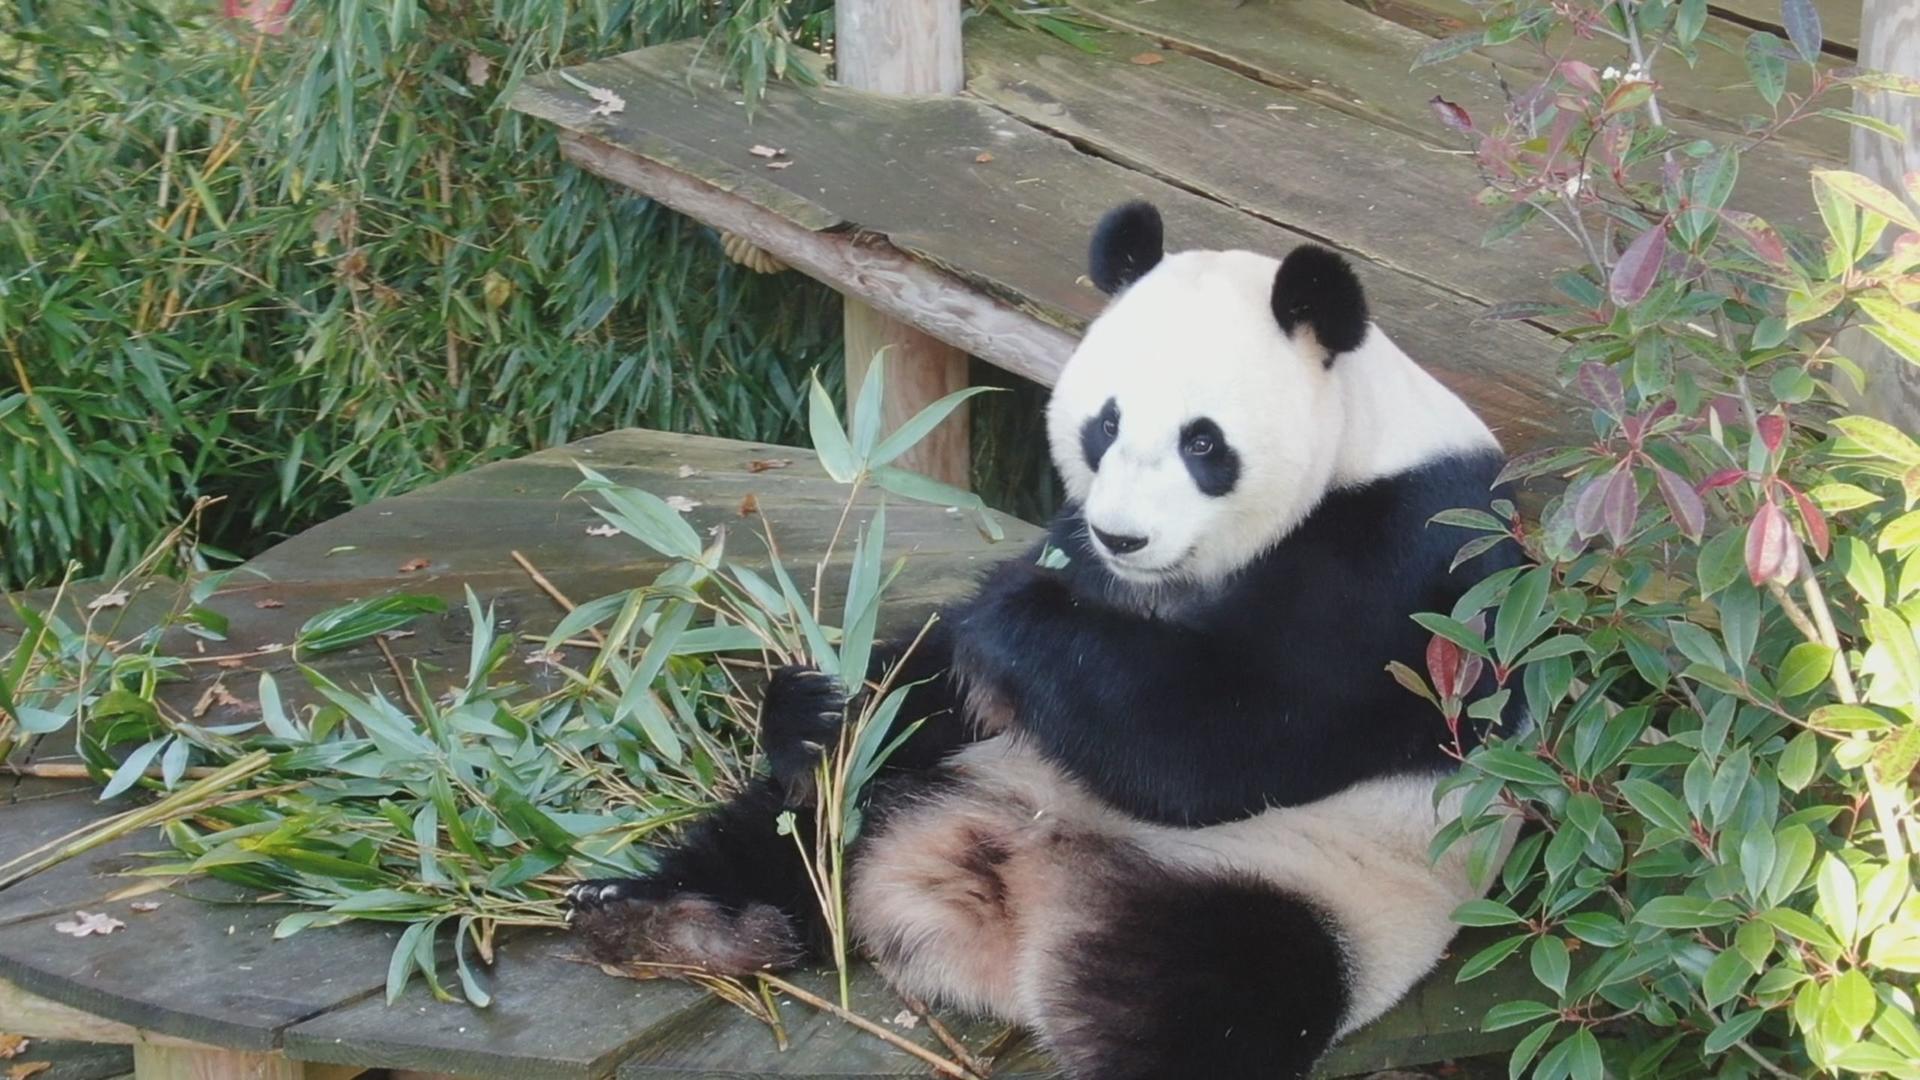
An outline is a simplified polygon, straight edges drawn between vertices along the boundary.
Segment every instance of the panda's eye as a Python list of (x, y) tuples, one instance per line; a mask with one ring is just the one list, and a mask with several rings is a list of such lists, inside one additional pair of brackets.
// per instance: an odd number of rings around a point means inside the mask
[(1185, 447), (1185, 451), (1189, 456), (1204, 457), (1212, 453), (1215, 449), (1215, 441), (1210, 435), (1202, 434), (1196, 434), (1188, 440)]
[(1102, 418), (1101, 425), (1101, 429), (1104, 435), (1109, 438), (1113, 438), (1117, 437), (1118, 425), (1118, 419), (1110, 415)]

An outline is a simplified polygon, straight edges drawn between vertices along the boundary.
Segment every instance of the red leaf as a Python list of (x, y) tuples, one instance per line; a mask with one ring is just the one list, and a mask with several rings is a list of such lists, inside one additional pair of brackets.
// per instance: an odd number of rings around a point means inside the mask
[(1784, 416), (1777, 413), (1771, 413), (1757, 418), (1756, 427), (1758, 434), (1770, 452), (1777, 452), (1783, 441), (1787, 425)]
[(1732, 227), (1737, 238), (1757, 256), (1766, 262), (1777, 267), (1787, 268), (1790, 264), (1784, 243), (1778, 233), (1763, 219), (1753, 214), (1736, 211), (1721, 211), (1722, 222)]
[(222, 11), (228, 17), (245, 19), (260, 33), (275, 35), (284, 33), (288, 25), (287, 15), (293, 5), (294, 0), (223, 0)]
[(1470, 116), (1464, 108), (1437, 95), (1429, 101), (1430, 106), (1442, 124), (1451, 130), (1463, 134), (1472, 133), (1473, 126)]
[(1742, 468), (1728, 468), (1717, 471), (1701, 481), (1697, 486), (1697, 490), (1702, 493), (1719, 488), (1729, 486), (1745, 479), (1748, 473)]
[(1428, 643), (1425, 656), (1429, 677), (1437, 694), (1443, 701), (1455, 698), (1462, 691), (1458, 681), (1461, 654), (1466, 651), (1448, 639), (1437, 634)]
[(1790, 485), (1786, 486), (1792, 496), (1810, 542), (1821, 559), (1827, 558), (1830, 548), (1830, 531), (1824, 514), (1808, 497)]
[(1767, 501), (1759, 510), (1749, 528), (1745, 546), (1745, 561), (1750, 580), (1757, 586), (1770, 582), (1788, 583), (1798, 570), (1798, 545), (1786, 516), (1773, 502)]
[(1621, 255), (1612, 272), (1609, 284), (1610, 297), (1620, 306), (1629, 306), (1641, 300), (1650, 292), (1666, 254), (1667, 248), (1665, 222), (1648, 229), (1633, 241)]
[(1708, 411), (1718, 418), (1723, 427), (1737, 423), (1743, 413), (1743, 409), (1739, 398), (1731, 394), (1719, 394), (1709, 402)]
[(1623, 463), (1608, 477), (1603, 502), (1605, 530), (1616, 546), (1624, 544), (1631, 534), (1638, 512), (1640, 495), (1631, 470)]
[(1609, 366), (1596, 361), (1587, 361), (1580, 366), (1575, 381), (1575, 388), (1588, 402), (1601, 409), (1610, 416), (1618, 417), (1625, 411), (1625, 405), (1623, 385), (1618, 372)]
[(1655, 464), (1656, 483), (1662, 497), (1682, 534), (1692, 541), (1699, 541), (1703, 533), (1705, 522), (1705, 507), (1695, 489), (1683, 478), (1665, 467)]
[(1591, 65), (1577, 60), (1567, 60), (1558, 65), (1558, 72), (1567, 82), (1595, 94), (1602, 92), (1602, 85), (1598, 74)]
[(1573, 512), (1573, 522), (1576, 533), (1583, 539), (1592, 538), (1604, 529), (1604, 507), (1608, 482), (1612, 473), (1588, 480), (1575, 497)]

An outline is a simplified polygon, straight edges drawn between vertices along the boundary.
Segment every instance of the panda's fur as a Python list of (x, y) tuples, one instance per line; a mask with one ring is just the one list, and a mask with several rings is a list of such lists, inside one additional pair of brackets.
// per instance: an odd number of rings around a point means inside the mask
[[(917, 683), (899, 721), (923, 720), (876, 781), (852, 867), (849, 913), (858, 944), (904, 991), (1031, 1026), (1073, 1078), (1301, 1077), (1334, 1040), (1379, 1016), (1437, 961), (1454, 931), (1449, 912), (1479, 891), (1467, 878), (1463, 844), (1432, 862), (1428, 845), (1456, 807), (1434, 791), (1476, 732), (1449, 733), (1436, 712), (1385, 674), (1392, 659), (1419, 668), (1426, 637), (1409, 615), (1448, 608), (1469, 585), (1519, 557), (1499, 548), (1449, 572), (1461, 533), (1428, 521), (1445, 508), (1488, 505), (1501, 454), (1485, 424), (1370, 323), (1358, 278), (1336, 254), (1308, 245), (1280, 261), (1243, 251), (1163, 253), (1161, 217), (1149, 205), (1113, 210), (1094, 233), (1090, 276), (1115, 297), (1064, 369), (1048, 407), (1049, 440), (1069, 498), (1045, 545), (996, 567), (973, 597), (948, 609), (903, 662), (896, 683)], [(820, 944), (820, 917), (793, 839), (773, 828), (782, 807), (806, 805), (815, 754), (835, 736), (842, 696), (824, 676), (799, 667), (775, 673), (762, 712), (762, 740), (773, 773), (695, 824), (646, 879), (584, 883), (572, 892), (574, 926), (598, 960), (633, 970), (680, 963), (733, 974), (795, 961)]]

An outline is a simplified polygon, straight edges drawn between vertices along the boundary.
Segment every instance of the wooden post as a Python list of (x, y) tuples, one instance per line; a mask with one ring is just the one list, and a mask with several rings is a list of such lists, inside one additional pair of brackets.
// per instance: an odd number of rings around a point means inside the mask
[(366, 1070), (355, 1066), (311, 1065), (289, 1059), (279, 1054), (211, 1049), (191, 1049), (138, 1042), (134, 1044), (134, 1077), (138, 1080), (348, 1080)]
[[(1856, 93), (1854, 111), (1882, 120), (1906, 133), (1905, 145), (1867, 129), (1854, 127), (1851, 134), (1851, 169), (1895, 192), (1905, 193), (1904, 175), (1920, 168), (1920, 99), (1888, 93), (1870, 94)], [(1869, 381), (1864, 404), (1866, 411), (1910, 432), (1920, 431), (1920, 368), (1904, 360), (1871, 336), (1857, 329), (1848, 331), (1840, 343), (1841, 351), (1862, 363)], [(1912, 0), (1863, 0), (1859, 60), (1861, 68), (1920, 78), (1920, 4)]]
[[(856, 89), (896, 94), (953, 94), (962, 89), (961, 0), (835, 0), (835, 57), (837, 82)], [(968, 385), (968, 359), (966, 353), (849, 296), (844, 299), (848, 412), (874, 354), (888, 347), (883, 418), (888, 431), (928, 404)], [(964, 407), (896, 464), (949, 484), (969, 487), (970, 460), (967, 418)]]

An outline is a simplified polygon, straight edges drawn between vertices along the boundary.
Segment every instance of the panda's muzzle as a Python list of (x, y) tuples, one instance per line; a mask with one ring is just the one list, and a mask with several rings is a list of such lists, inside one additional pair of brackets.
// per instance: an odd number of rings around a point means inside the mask
[(1089, 525), (1090, 530), (1098, 542), (1109, 552), (1114, 555), (1127, 555), (1141, 550), (1148, 545), (1148, 537), (1109, 533), (1099, 528)]

